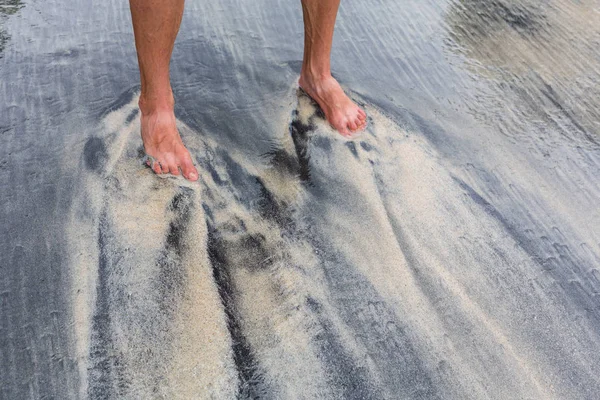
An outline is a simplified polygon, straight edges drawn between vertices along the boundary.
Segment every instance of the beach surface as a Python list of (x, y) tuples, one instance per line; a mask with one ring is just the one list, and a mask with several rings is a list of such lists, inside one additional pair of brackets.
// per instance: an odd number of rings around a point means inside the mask
[(589, 0), (342, 0), (331, 58), (335, 77), (369, 116), (367, 130), (349, 141), (331, 129), (312, 100), (297, 90), (303, 36), (299, 1), (188, 1), (171, 63), (179, 130), (201, 174), (198, 182), (156, 175), (144, 165), (138, 109), (139, 78), (128, 5), (126, 1), (0, 0), (0, 399), (598, 399), (600, 385), (600, 2)]

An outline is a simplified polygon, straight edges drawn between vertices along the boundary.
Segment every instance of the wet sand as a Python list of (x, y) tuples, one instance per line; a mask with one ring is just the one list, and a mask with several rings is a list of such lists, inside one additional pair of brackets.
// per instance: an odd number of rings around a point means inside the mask
[(156, 176), (142, 164), (136, 62), (127, 4), (113, 2), (97, 7), (54, 1), (0, 5), (0, 203), (3, 208), (0, 241), (0, 398), (431, 399), (595, 399), (600, 388), (600, 103), (600, 6), (594, 2), (511, 0), (342, 2), (333, 55), (335, 74), (370, 117), (367, 131), (348, 141), (331, 130), (312, 101), (296, 90), (302, 47), (301, 5), (291, 2), (188, 2), (172, 63), (179, 129), (201, 173), (199, 182)]

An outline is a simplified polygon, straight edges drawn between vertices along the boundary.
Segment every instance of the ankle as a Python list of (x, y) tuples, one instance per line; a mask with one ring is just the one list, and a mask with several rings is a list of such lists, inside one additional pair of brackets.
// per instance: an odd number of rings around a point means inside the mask
[(142, 115), (147, 115), (162, 111), (173, 112), (174, 106), (174, 98), (172, 92), (170, 92), (163, 94), (151, 94), (141, 93), (138, 104)]
[(313, 84), (317, 84), (320, 82), (326, 81), (332, 78), (331, 72), (329, 68), (324, 68), (320, 69), (303, 66), (301, 73), (301, 80), (305, 81), (305, 82)]

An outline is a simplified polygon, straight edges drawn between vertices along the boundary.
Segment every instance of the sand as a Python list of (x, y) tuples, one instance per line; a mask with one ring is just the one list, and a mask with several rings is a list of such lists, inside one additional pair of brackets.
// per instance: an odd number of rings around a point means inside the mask
[(171, 65), (178, 126), (201, 175), (198, 182), (154, 175), (142, 162), (136, 64), (127, 4), (109, 1), (104, 7), (50, 0), (42, 7), (32, 0), (0, 12), (0, 208), (0, 398), (236, 399), (595, 399), (600, 388), (600, 222), (599, 57), (599, 8), (595, 2), (508, 0), (483, 1), (423, 0), (343, 1), (334, 44), (333, 64), (336, 76), (369, 116), (368, 129), (348, 141), (332, 130), (309, 99), (297, 91), (302, 34), (299, 5), (291, 2), (189, 1)]

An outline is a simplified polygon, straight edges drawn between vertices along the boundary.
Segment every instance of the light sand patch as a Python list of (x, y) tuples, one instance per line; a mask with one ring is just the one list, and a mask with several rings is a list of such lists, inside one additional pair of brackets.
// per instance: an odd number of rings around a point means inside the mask
[[(200, 181), (194, 184), (179, 178), (158, 178), (138, 161), (137, 119), (128, 125), (124, 122), (132, 104), (106, 117), (115, 133), (103, 171), (86, 174), (85, 188), (73, 214), (71, 239), (79, 250), (73, 264), (75, 317), (82, 374), (90, 368), (87, 393), (101, 387), (128, 398), (139, 394), (172, 398), (231, 398), (237, 395), (266, 398), (346, 398), (351, 393), (369, 393), (381, 398), (421, 396), (427, 398), (559, 398), (572, 392), (572, 383), (563, 379), (553, 357), (568, 358), (585, 370), (590, 357), (572, 353), (573, 341), (580, 347), (592, 345), (589, 326), (582, 322), (570, 339), (552, 338), (556, 357), (537, 345), (549, 325), (553, 332), (573, 323), (569, 307), (537, 284), (536, 262), (491, 207), (467, 189), (471, 178), (460, 169), (448, 165), (420, 132), (405, 131), (378, 109), (366, 105), (371, 124), (357, 140), (347, 141), (314, 114), (314, 105), (301, 97), (297, 112), (282, 120), (279, 147), (260, 161), (196, 133), (180, 122), (187, 144), (199, 163)], [(289, 137), (291, 117), (310, 127), (301, 140)], [(98, 323), (103, 313), (110, 316), (108, 341)], [(271, 157), (289, 157), (290, 163), (284, 169)], [(306, 177), (296, 170), (302, 162), (310, 171)], [(98, 377), (110, 376), (108, 386)]]

